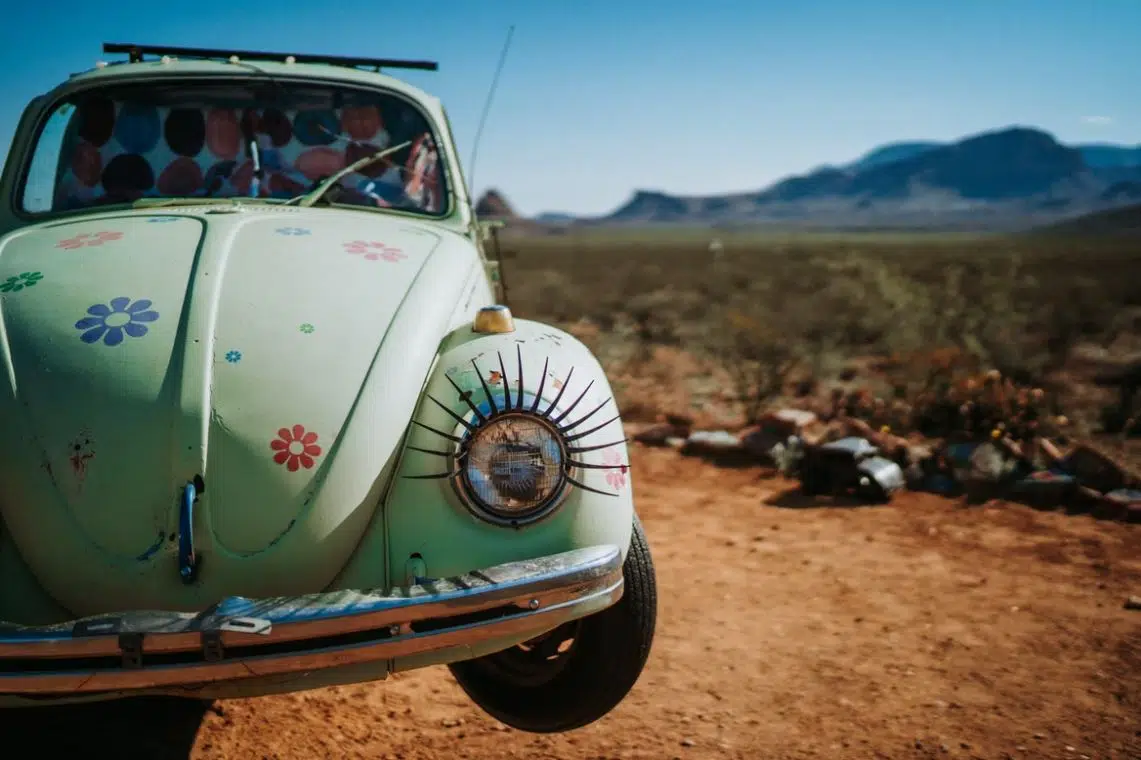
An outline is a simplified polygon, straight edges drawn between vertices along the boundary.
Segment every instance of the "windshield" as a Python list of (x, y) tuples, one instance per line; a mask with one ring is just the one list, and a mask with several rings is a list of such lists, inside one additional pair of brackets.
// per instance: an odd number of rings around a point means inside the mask
[(37, 140), (22, 196), (22, 210), (32, 213), (73, 210), (152, 199), (248, 198), (285, 200), (309, 191), (342, 168), (369, 155), (407, 142), (406, 146), (341, 178), (324, 199), (345, 204), (398, 209), (437, 216), (447, 211), (445, 178), (431, 124), (412, 101), (391, 93), (324, 84), (271, 81), (237, 82), (184, 81), (119, 85), (85, 91), (57, 105)]

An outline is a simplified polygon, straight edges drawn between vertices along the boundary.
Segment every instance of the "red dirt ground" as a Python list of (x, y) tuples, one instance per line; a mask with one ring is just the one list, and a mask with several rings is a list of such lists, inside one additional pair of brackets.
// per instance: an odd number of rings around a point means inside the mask
[(636, 495), (657, 564), (661, 596), (658, 633), (646, 672), (628, 699), (605, 720), (577, 732), (543, 738), (509, 730), (471, 706), (443, 667), (401, 675), (386, 682), (217, 704), (208, 710), (160, 701), (12, 712), (0, 715), (0, 725), (7, 747), (34, 746), (43, 757), (70, 752), (130, 758), (480, 758), (1141, 758), (1141, 612), (1122, 609), (1127, 595), (1141, 593), (1141, 527), (1005, 504), (972, 507), (922, 494), (904, 494), (889, 506), (848, 508), (806, 503), (786, 480), (764, 478), (759, 470), (720, 470), (666, 450), (636, 449), (633, 455)]

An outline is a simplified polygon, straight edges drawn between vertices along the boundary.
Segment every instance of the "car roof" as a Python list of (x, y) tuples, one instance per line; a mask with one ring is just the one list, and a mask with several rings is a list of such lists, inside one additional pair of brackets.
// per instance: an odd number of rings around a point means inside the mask
[(137, 78), (144, 79), (154, 76), (184, 75), (210, 75), (245, 76), (256, 78), (268, 75), (281, 78), (311, 78), (325, 81), (385, 88), (405, 95), (425, 105), (432, 106), (434, 110), (439, 107), (439, 99), (419, 88), (387, 74), (340, 65), (312, 63), (292, 63), (260, 60), (235, 63), (200, 59), (172, 59), (168, 61), (115, 62), (73, 74), (56, 89), (64, 89), (99, 82), (124, 81)]

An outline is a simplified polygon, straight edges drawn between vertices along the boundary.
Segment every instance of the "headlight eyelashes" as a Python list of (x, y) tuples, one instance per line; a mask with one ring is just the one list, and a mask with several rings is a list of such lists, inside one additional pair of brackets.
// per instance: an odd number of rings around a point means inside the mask
[(555, 509), (567, 484), (600, 495), (615, 496), (619, 494), (590, 487), (573, 477), (573, 469), (615, 469), (626, 465), (592, 464), (576, 460), (575, 455), (626, 444), (626, 439), (585, 447), (572, 447), (568, 445), (621, 419), (619, 414), (588, 430), (568, 435), (614, 400), (609, 398), (575, 420), (567, 420), (595, 384), (593, 378), (566, 409), (554, 414), (573, 377), (574, 366), (545, 411), (539, 411), (549, 367), (549, 356), (544, 359), (542, 375), (529, 408), (525, 408), (524, 371), (521, 348), (517, 343), (516, 393), (512, 399), (511, 384), (502, 352), (497, 352), (503, 397), (501, 406), (475, 358), (471, 360), (490, 410), (486, 413), (445, 371), (444, 376), (473, 416), (466, 418), (430, 394), (424, 394), (463, 428), (459, 437), (413, 420), (415, 424), (457, 445), (452, 452), (408, 446), (410, 450), (450, 459), (454, 467), (446, 472), (404, 476), (413, 479), (452, 479), (465, 502), (491, 521), (519, 525), (539, 519)]

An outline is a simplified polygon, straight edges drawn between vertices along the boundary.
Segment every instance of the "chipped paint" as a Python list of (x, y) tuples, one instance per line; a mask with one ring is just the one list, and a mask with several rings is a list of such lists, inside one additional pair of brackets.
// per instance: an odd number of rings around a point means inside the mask
[(95, 452), (92, 446), (92, 442), (89, 437), (83, 435), (82, 440), (78, 438), (73, 441), (71, 445), (72, 454), (68, 457), (74, 475), (81, 482), (85, 480), (87, 474), (88, 462), (95, 457)]
[(156, 540), (146, 551), (136, 557), (136, 560), (140, 562), (145, 562), (155, 555), (161, 548), (166, 538), (164, 531), (160, 530), (158, 533)]

